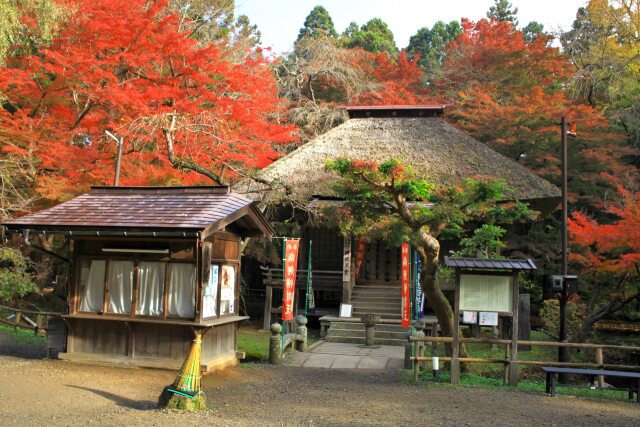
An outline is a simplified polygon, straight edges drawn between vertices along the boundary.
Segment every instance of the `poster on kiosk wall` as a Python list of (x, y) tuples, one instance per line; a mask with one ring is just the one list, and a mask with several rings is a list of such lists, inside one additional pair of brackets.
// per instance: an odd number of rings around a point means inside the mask
[(402, 299), (402, 327), (409, 327), (410, 325), (411, 310), (410, 287), (410, 253), (408, 243), (403, 243), (401, 249), (401, 283), (402, 289), (401, 293)]
[(285, 239), (285, 246), (284, 272), (283, 276), (284, 278), (283, 295), (282, 318), (283, 321), (293, 320), (295, 294), (296, 274), (298, 256), (299, 242), (298, 238), (294, 240)]

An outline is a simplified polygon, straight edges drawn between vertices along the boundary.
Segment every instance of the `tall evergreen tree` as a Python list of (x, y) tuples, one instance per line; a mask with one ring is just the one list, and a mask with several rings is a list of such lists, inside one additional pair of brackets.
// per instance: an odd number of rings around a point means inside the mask
[(545, 34), (544, 30), (544, 26), (536, 21), (531, 21), (522, 29), (523, 37), (525, 41), (531, 41), (538, 36), (542, 34)]
[(306, 18), (303, 26), (300, 30), (297, 40), (298, 41), (306, 37), (314, 37), (319, 34), (323, 34), (334, 38), (337, 37), (337, 33), (335, 29), (333, 21), (328, 11), (322, 6), (318, 5), (312, 10)]
[(457, 37), (461, 32), (460, 24), (456, 21), (452, 21), (446, 25), (443, 21), (438, 21), (431, 29), (424, 27), (418, 30), (416, 34), (411, 36), (407, 50), (408, 53), (412, 58), (420, 54), (418, 65), (422, 67), (425, 71), (430, 72), (439, 67), (444, 59), (447, 45)]
[(344, 45), (349, 48), (360, 47), (368, 52), (377, 53), (385, 53), (391, 56), (396, 56), (397, 49), (393, 34), (386, 23), (381, 18), (373, 18), (366, 23), (356, 32), (351, 24), (347, 29), (353, 34), (350, 38), (344, 41)]
[(505, 21), (511, 23), (514, 27), (518, 27), (518, 20), (517, 18), (518, 8), (513, 8), (513, 5), (507, 0), (493, 0), (495, 1), (494, 5), (490, 7), (487, 13), (487, 17), (494, 20), (499, 21)]

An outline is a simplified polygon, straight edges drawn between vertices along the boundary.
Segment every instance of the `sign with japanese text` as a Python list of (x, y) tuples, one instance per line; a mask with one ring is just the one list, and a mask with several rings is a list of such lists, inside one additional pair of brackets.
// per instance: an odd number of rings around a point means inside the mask
[(283, 294), (282, 321), (293, 320), (295, 292), (296, 274), (298, 259), (299, 239), (291, 240), (286, 239), (285, 243), (284, 278)]
[(402, 301), (402, 327), (409, 327), (410, 325), (411, 312), (410, 279), (410, 253), (408, 244), (404, 243), (401, 247), (401, 283), (402, 289), (401, 293)]
[(419, 255), (416, 251), (415, 256), (415, 274), (414, 278), (415, 282), (415, 302), (414, 300), (415, 312), (416, 318), (424, 318), (424, 294), (421, 285), (420, 281), (421, 269), (421, 260)]
[(355, 271), (355, 277), (356, 281), (359, 278), (360, 272), (361, 267), (363, 263), (365, 252), (365, 241), (360, 239), (358, 240), (357, 241), (356, 248)]
[(351, 245), (351, 236), (345, 236), (343, 242), (343, 282), (350, 282), (351, 278), (351, 254), (352, 250)]

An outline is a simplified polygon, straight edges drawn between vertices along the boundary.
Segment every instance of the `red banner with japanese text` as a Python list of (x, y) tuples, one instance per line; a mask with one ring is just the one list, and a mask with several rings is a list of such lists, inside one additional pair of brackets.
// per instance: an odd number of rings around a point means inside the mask
[(405, 243), (401, 245), (401, 287), (402, 309), (402, 327), (409, 327), (410, 325), (411, 310), (410, 293), (410, 257), (409, 244)]
[(365, 241), (363, 240), (357, 240), (356, 248), (355, 271), (355, 277), (356, 281), (359, 278), (360, 272), (361, 267), (364, 259), (365, 251)]
[(296, 273), (298, 260), (299, 240), (297, 239), (293, 240), (285, 239), (284, 277), (283, 297), (282, 316), (282, 321), (293, 320), (294, 308)]

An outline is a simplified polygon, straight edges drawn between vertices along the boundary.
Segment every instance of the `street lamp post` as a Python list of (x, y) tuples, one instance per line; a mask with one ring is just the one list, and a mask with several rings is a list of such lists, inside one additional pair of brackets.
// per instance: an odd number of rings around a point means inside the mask
[(114, 186), (119, 186), (119, 181), (121, 162), (122, 153), (123, 145), (123, 137), (118, 138), (118, 137), (109, 131), (105, 129), (105, 134), (111, 138), (116, 141), (118, 148), (116, 162), (116, 166), (114, 182)]
[[(567, 176), (568, 172), (567, 122), (564, 116), (561, 119), (561, 165), (562, 169), (561, 173), (562, 187), (562, 223), (561, 227), (562, 239), (562, 276), (566, 277), (568, 273), (568, 235), (567, 228), (568, 206), (567, 198), (568, 194)], [(567, 287), (563, 284), (559, 300), (560, 317), (559, 334), (559, 341), (563, 342), (567, 340), (566, 310), (568, 297)], [(569, 358), (567, 347), (559, 347), (559, 362), (567, 362)]]

